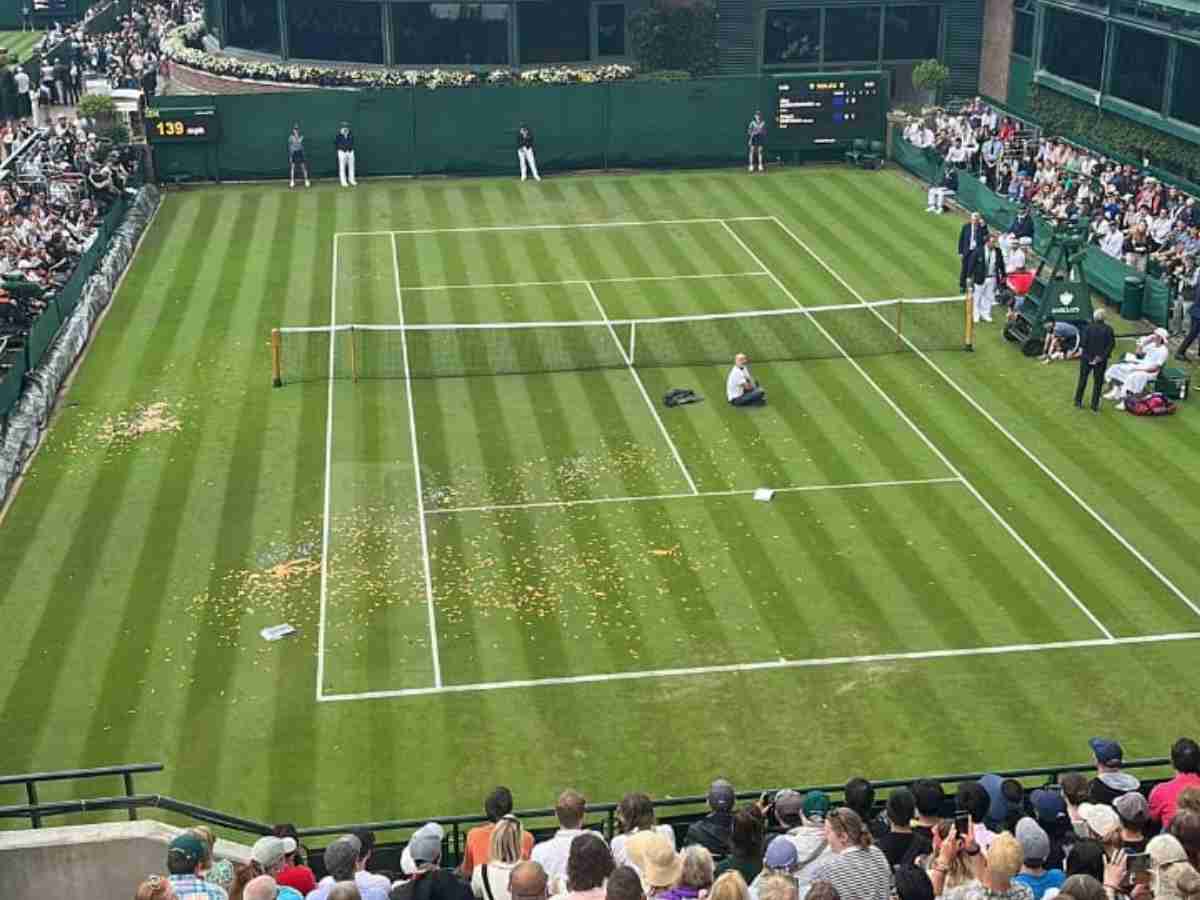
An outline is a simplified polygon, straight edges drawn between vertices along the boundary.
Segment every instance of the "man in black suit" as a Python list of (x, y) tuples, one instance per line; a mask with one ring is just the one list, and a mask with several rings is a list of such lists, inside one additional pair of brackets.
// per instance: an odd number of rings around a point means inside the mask
[(960, 272), (960, 290), (964, 292), (967, 288), (968, 262), (969, 258), (975, 250), (984, 246), (988, 232), (986, 226), (978, 212), (972, 212), (970, 222), (961, 226), (958, 244), (958, 253), (961, 259)]
[(1016, 216), (1008, 231), (1018, 242), (1020, 238), (1026, 237), (1034, 238), (1035, 225), (1027, 207), (1021, 207)]
[(1089, 375), (1093, 378), (1093, 388), (1091, 406), (1093, 412), (1099, 412), (1101, 393), (1109, 358), (1115, 346), (1115, 336), (1113, 330), (1105, 321), (1105, 309), (1099, 308), (1093, 312), (1093, 320), (1084, 331), (1080, 346), (1080, 370), (1073, 404), (1078, 408), (1082, 408), (1082, 401)]
[(968, 255), (966, 264), (972, 285), (974, 322), (992, 322), (992, 308), (996, 301), (997, 288), (1006, 278), (1004, 257), (998, 245), (998, 236), (994, 233), (989, 235), (983, 243)]

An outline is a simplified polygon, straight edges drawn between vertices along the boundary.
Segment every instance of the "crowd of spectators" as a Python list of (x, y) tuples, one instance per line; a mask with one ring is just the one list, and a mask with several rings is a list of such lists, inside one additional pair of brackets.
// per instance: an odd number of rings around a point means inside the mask
[(555, 805), (559, 830), (537, 842), (514, 813), (511, 791), (494, 789), (483, 803), (488, 822), (469, 831), (462, 863), (454, 870), (441, 865), (445, 832), (433, 821), (412, 834), (395, 873), (373, 872), (374, 834), (364, 830), (337, 838), (323, 853), (325, 876), (318, 880), (291, 825), (280, 826), (253, 846), (250, 862), (235, 867), (214, 860), (212, 833), (202, 827), (183, 832), (169, 845), (166, 876), (153, 876), (138, 887), (136, 900), (480, 900), (962, 900), (1198, 900), (1200, 894), (1200, 745), (1183, 737), (1170, 748), (1175, 775), (1148, 790), (1123, 767), (1123, 749), (1114, 739), (1091, 739), (1095, 773), (1068, 773), (1056, 783), (1028, 792), (1019, 782), (994, 775), (959, 784), (953, 798), (933, 779), (893, 789), (880, 810), (871, 783), (859, 777), (847, 782), (841, 807), (822, 791), (779, 790), (738, 807), (733, 785), (720, 778), (708, 790), (709, 813), (689, 826), (679, 847), (674, 829), (657, 821), (648, 795), (631, 792), (620, 802), (611, 841), (587, 821), (586, 799), (576, 790), (562, 791)]
[(930, 148), (946, 161), (946, 181), (956, 181), (957, 172), (965, 170), (979, 177), (994, 193), (1055, 223), (1070, 223), (1080, 227), (1105, 254), (1166, 281), (1176, 294), (1188, 295), (1200, 277), (1200, 204), (1177, 187), (1162, 184), (1155, 176), (1052, 137), (1035, 138), (1013, 119), (1002, 115), (978, 99), (955, 112), (940, 109), (908, 121), (903, 137), (917, 148)]

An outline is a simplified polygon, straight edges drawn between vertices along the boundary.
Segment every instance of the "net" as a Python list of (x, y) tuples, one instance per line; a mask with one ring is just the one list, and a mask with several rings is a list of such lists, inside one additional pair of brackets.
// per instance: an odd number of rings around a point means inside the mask
[(616, 368), (686, 367), (728, 364), (736, 353), (745, 353), (757, 363), (875, 355), (964, 348), (967, 338), (962, 297), (883, 300), (865, 304), (640, 319), (545, 322), (321, 326), (278, 329), (273, 333), (275, 384), (336, 378), (392, 379), (405, 377), (405, 347), (410, 378), (462, 377), (541, 373)]

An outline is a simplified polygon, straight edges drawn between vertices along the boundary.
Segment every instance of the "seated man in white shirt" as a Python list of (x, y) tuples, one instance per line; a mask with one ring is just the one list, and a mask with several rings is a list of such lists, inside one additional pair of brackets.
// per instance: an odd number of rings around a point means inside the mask
[(1126, 354), (1123, 361), (1110, 366), (1105, 374), (1105, 380), (1113, 383), (1113, 388), (1103, 397), (1116, 401), (1117, 408), (1123, 408), (1126, 398), (1143, 394), (1156, 379), (1169, 356), (1168, 331), (1161, 327), (1139, 341), (1136, 354)]
[(765, 404), (766, 400), (765, 391), (754, 381), (748, 365), (749, 359), (745, 354), (740, 353), (735, 356), (734, 367), (730, 370), (727, 380), (727, 400), (734, 406), (758, 405)]

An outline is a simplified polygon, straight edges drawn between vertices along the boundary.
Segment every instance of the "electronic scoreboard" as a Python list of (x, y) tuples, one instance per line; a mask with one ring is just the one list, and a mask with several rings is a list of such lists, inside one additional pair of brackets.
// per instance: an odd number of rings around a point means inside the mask
[(217, 111), (215, 107), (171, 108), (152, 107), (147, 109), (145, 113), (147, 138), (152, 143), (201, 143), (215, 141), (219, 135)]
[(888, 98), (886, 75), (881, 72), (844, 72), (783, 74), (771, 76), (773, 121), (767, 142), (769, 148), (804, 150), (848, 143), (855, 139), (883, 141)]

